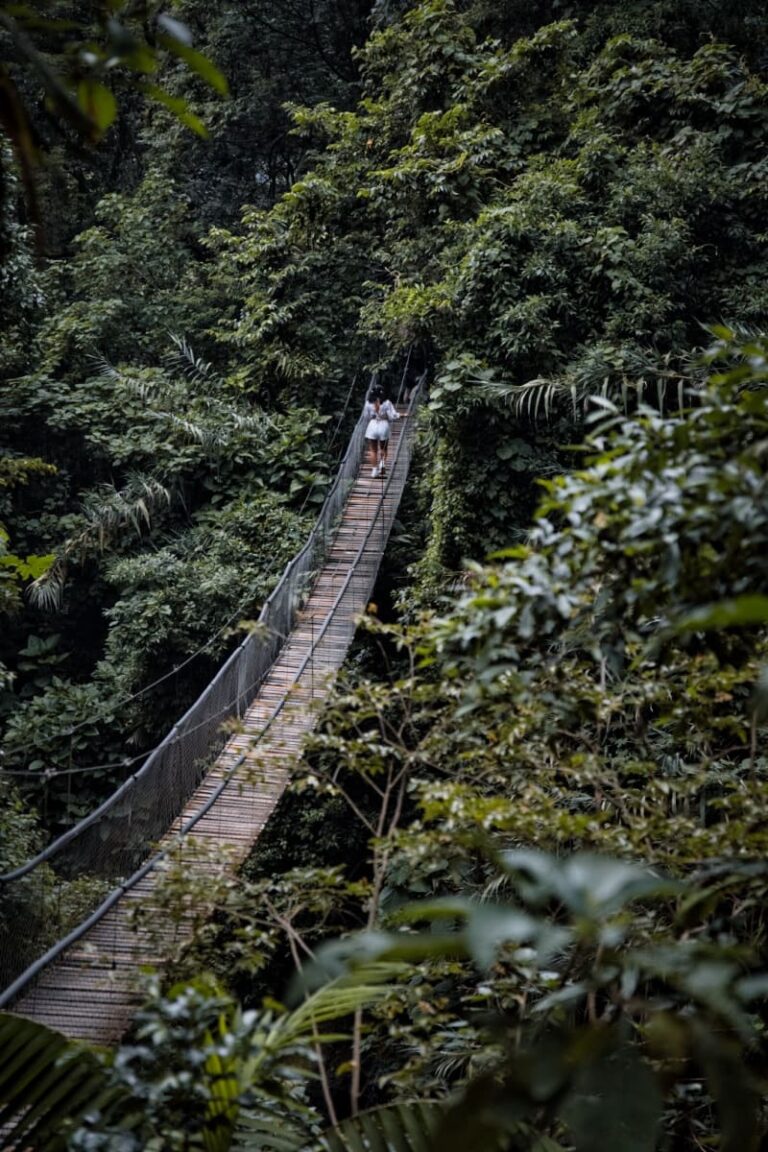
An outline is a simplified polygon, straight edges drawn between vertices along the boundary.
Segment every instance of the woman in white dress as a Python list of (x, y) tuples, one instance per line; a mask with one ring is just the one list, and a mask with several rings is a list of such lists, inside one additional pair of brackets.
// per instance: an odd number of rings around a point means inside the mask
[(365, 436), (369, 451), (369, 459), (372, 466), (371, 477), (384, 476), (386, 463), (391, 422), (399, 419), (399, 414), (393, 404), (381, 394), (372, 392), (365, 406), (365, 414), (368, 418)]

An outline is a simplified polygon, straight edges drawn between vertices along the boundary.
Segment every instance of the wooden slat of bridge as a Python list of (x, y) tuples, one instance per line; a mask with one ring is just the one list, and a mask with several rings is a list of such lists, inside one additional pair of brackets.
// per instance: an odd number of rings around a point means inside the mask
[[(241, 723), (160, 845), (172, 847), (168, 860), (181, 861), (196, 905), (173, 921), (154, 898), (159, 870), (154, 870), (138, 883), (76, 944), (42, 974), (33, 988), (15, 1004), (13, 1011), (77, 1038), (97, 1044), (115, 1043), (125, 1031), (140, 1000), (136, 977), (140, 966), (159, 967), (192, 938), (195, 926), (207, 913), (205, 891), (218, 876), (234, 871), (244, 862), (282, 794), (318, 710), (346, 656), (355, 628), (355, 618), (366, 606), (405, 483), (408, 462), (400, 460), (385, 498), (383, 480), (371, 478), (368, 462), (362, 464), (324, 564), (292, 632)], [(312, 660), (296, 680), (297, 674), (330, 613), (382, 499), (384, 503), (383, 529), (375, 529), (360, 558), (344, 597), (332, 616)], [(181, 842), (177, 836), (229, 773), (233, 775), (225, 790)], [(406, 422), (404, 418), (392, 427), (390, 462)], [(285, 705), (264, 735), (263, 728), (282, 699)]]

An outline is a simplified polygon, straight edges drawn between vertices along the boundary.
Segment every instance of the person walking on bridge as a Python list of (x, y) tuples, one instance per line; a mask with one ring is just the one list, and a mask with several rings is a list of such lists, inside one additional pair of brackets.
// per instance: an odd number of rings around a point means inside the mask
[(396, 408), (386, 396), (382, 386), (376, 386), (370, 390), (364, 413), (368, 418), (365, 436), (369, 452), (369, 458), (372, 468), (371, 474), (372, 478), (384, 475), (386, 464), (391, 422), (400, 419)]

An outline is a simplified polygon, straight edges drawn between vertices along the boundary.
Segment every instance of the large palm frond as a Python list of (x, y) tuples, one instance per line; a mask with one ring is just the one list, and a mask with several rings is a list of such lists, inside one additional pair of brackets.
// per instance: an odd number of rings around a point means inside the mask
[(198, 357), (184, 335), (169, 333), (173, 348), (168, 351), (164, 358), (166, 366), (169, 371), (180, 370), (187, 379), (195, 385), (195, 391), (199, 393), (209, 392), (213, 389), (220, 391), (223, 387), (221, 379), (214, 371), (210, 363)]
[(233, 1148), (235, 1152), (442, 1152), (445, 1146), (446, 1127), (458, 1124), (458, 1136), (450, 1146), (480, 1152), (498, 1152), (509, 1147), (509, 1135), (516, 1137), (515, 1147), (526, 1147), (531, 1152), (566, 1152), (561, 1144), (522, 1121), (517, 1122), (509, 1116), (489, 1117), (484, 1112), (485, 1101), (463, 1102), (450, 1108), (441, 1102), (411, 1100), (378, 1107), (348, 1119), (317, 1137), (306, 1137), (289, 1129), (256, 1121), (251, 1125), (247, 1120), (239, 1130)]
[(149, 374), (144, 371), (119, 367), (111, 363), (106, 357), (99, 355), (92, 358), (98, 369), (98, 378), (106, 382), (119, 385), (122, 390), (138, 398), (144, 403), (150, 403), (156, 394), (160, 383), (157, 374)]
[(428, 1101), (403, 1101), (361, 1113), (316, 1137), (308, 1136), (306, 1132), (248, 1116), (240, 1126), (233, 1147), (236, 1152), (434, 1152), (433, 1138), (444, 1111), (443, 1105)]
[(301, 1152), (313, 1146), (314, 1136), (309, 1126), (302, 1126), (294, 1116), (287, 1116), (285, 1108), (278, 1103), (273, 1109), (268, 1109), (262, 1105), (257, 1109), (243, 1110), (238, 1118), (237, 1128), (230, 1146), (233, 1152)]
[(402, 1102), (365, 1112), (344, 1122), (336, 1128), (324, 1134), (316, 1148), (316, 1152), (434, 1152), (433, 1137), (444, 1110), (442, 1106), (433, 1102), (410, 1101)]
[(41, 1024), (9, 1014), (0, 1013), (0, 1137), (3, 1149), (34, 1149), (38, 1152), (62, 1152), (66, 1147), (66, 1133), (87, 1111), (110, 1109), (124, 1097), (121, 1090), (109, 1084), (105, 1069), (94, 1054)]
[(90, 495), (83, 508), (84, 527), (70, 537), (60, 546), (50, 567), (28, 587), (27, 594), (32, 604), (46, 611), (54, 611), (60, 606), (69, 563), (75, 559), (82, 559), (105, 550), (122, 529), (131, 528), (139, 535), (150, 528), (159, 509), (171, 507), (172, 491), (155, 477), (134, 472), (120, 490), (113, 485), (105, 485)]
[[(238, 1007), (234, 1017), (221, 1016), (216, 1042), (211, 1041), (202, 1072), (209, 1090), (206, 1116), (195, 1142), (209, 1152), (229, 1152), (237, 1129), (237, 1146), (265, 1152), (291, 1152), (313, 1140), (311, 1123), (303, 1123), (302, 1109), (291, 1096), (299, 1066), (306, 1065), (316, 1044), (341, 1039), (319, 1029), (391, 994), (393, 987), (385, 982), (402, 971), (402, 965), (372, 963), (354, 974), (338, 978), (311, 995), (292, 1012), (243, 1013)], [(138, 1105), (94, 1053), (38, 1023), (9, 1014), (0, 1014), (0, 1133), (3, 1149), (33, 1149), (37, 1152), (65, 1152), (67, 1131), (72, 1130), (86, 1113), (99, 1112), (106, 1121), (119, 1123), (120, 1115), (133, 1116)], [(237, 1051), (226, 1040), (241, 1029), (248, 1038), (247, 1052)], [(251, 1101), (246, 1113), (241, 1108), (246, 1097)]]
[(546, 420), (551, 419), (559, 404), (570, 394), (575, 415), (577, 411), (577, 396), (575, 390), (567, 388), (559, 382), (542, 378), (537, 378), (521, 384), (516, 384), (486, 380), (477, 383), (477, 390), (481, 397), (494, 403), (501, 403), (512, 408), (516, 416), (535, 422), (543, 415)]
[(475, 380), (476, 393), (484, 400), (512, 408), (516, 416), (535, 423), (541, 419), (548, 421), (569, 407), (575, 420), (584, 415), (594, 401), (607, 400), (627, 413), (641, 404), (649, 404), (661, 411), (672, 408), (682, 409), (686, 401), (686, 394), (703, 379), (703, 372), (692, 357), (673, 362), (670, 354), (659, 354), (651, 350), (596, 345), (560, 375), (552, 378), (538, 377), (519, 384), (484, 378)]
[[(255, 1152), (287, 1152), (306, 1147), (311, 1128), (288, 1089), (295, 1081), (296, 1068), (316, 1056), (318, 1045), (346, 1038), (323, 1030), (325, 1026), (390, 996), (394, 986), (388, 982), (403, 972), (402, 964), (371, 962), (326, 984), (310, 995), (293, 1011), (276, 1015), (269, 1013), (253, 1018), (249, 1053), (245, 1057), (233, 1052), (230, 1056), (212, 1055), (206, 1063), (205, 1074), (211, 1086), (211, 1095), (202, 1137), (206, 1152), (227, 1152), (233, 1146)], [(238, 1008), (237, 1019), (219, 1021), (222, 1031), (238, 1033), (244, 1020)], [(286, 1084), (285, 1096), (279, 1097), (269, 1085)], [(250, 1103), (243, 1109), (243, 1101), (250, 1097)]]
[(376, 961), (358, 965), (349, 972), (339, 976), (310, 995), (293, 1012), (278, 1019), (278, 1034), (281, 1043), (291, 1044), (314, 1036), (316, 1027), (351, 1014), (359, 1009), (391, 996), (394, 987), (391, 982), (406, 971), (405, 964)]
[(188, 439), (200, 444), (208, 456), (220, 456), (240, 433), (263, 440), (272, 426), (272, 422), (263, 410), (255, 410), (232, 397), (223, 378), (215, 372), (211, 364), (198, 357), (184, 336), (170, 335), (174, 346), (164, 357), (164, 370), (148, 375), (146, 371), (115, 366), (102, 356), (97, 359), (101, 377), (139, 398), (147, 407), (147, 413), (157, 420), (165, 422)]
[[(476, 1101), (464, 1100), (451, 1106), (433, 1101), (404, 1101), (362, 1113), (326, 1133), (316, 1142), (302, 1148), (300, 1152), (445, 1152), (446, 1147), (474, 1152), (499, 1152), (510, 1147), (510, 1136), (516, 1149), (524, 1147), (530, 1152), (566, 1152), (562, 1145), (523, 1121), (517, 1121), (511, 1116), (489, 1114), (486, 1099), (481, 1095)], [(256, 1152), (245, 1148), (241, 1152)]]

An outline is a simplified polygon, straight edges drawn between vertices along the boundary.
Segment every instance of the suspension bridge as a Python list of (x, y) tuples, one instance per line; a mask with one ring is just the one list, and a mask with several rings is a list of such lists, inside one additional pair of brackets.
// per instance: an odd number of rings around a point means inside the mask
[[(218, 878), (243, 864), (285, 788), (305, 738), (347, 654), (359, 616), (369, 601), (409, 471), (419, 390), (415, 388), (409, 406), (397, 404), (402, 419), (393, 424), (388, 473), (375, 478), (363, 457), (365, 418), (361, 415), (308, 541), (288, 566), (262, 609), (255, 629), (229, 658), (208, 687), (141, 767), (102, 805), (23, 866), (0, 877), (0, 1001), (0, 1008), (42, 1022), (70, 1037), (98, 1044), (114, 1043), (125, 1032), (140, 1001), (139, 969), (161, 967), (192, 939), (196, 924), (212, 909), (206, 901)], [(171, 918), (161, 896), (162, 879), (170, 867), (180, 867), (190, 901)], [(56, 904), (86, 906), (73, 925), (61, 920)]]

